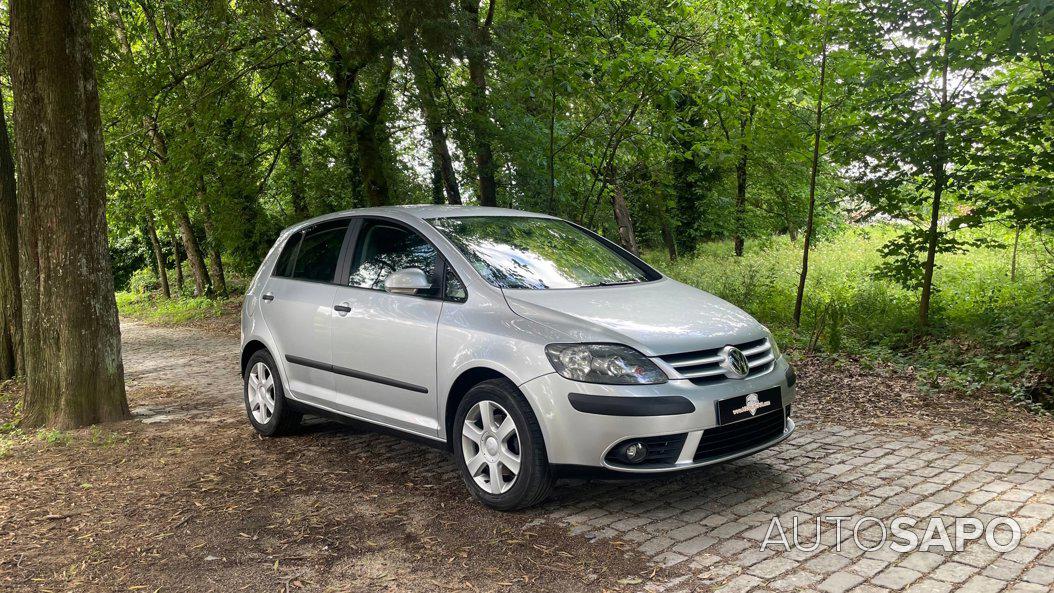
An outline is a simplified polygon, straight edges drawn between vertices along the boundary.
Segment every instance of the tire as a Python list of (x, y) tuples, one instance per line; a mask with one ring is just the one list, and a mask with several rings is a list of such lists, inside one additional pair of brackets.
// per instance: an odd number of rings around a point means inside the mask
[[(285, 398), (284, 386), (272, 356), (264, 349), (253, 354), (246, 367), (243, 384), (243, 399), (249, 421), (255, 430), (263, 436), (279, 436), (291, 433), (299, 426), (303, 414), (293, 408)], [(257, 373), (271, 380), (271, 388), (270, 392), (273, 402), (267, 402), (266, 394), (262, 400), (256, 398), (257, 391), (253, 391)], [(265, 414), (268, 406), (272, 409), (270, 415)], [(262, 408), (264, 413), (259, 413)]]
[[(482, 382), (470, 389), (459, 404), (452, 429), (455, 460), (464, 481), (471, 494), (488, 507), (502, 511), (508, 511), (526, 508), (539, 504), (549, 496), (554, 482), (553, 474), (549, 464), (540, 427), (532, 410), (515, 385), (504, 379), (495, 379)], [(514, 434), (497, 429), (506, 427), (505, 420), (513, 421)], [(497, 468), (498, 481), (492, 479), (493, 469)], [(518, 458), (519, 465), (514, 473), (511, 467)], [(489, 426), (484, 422), (485, 414), (491, 417)], [(466, 425), (466, 419), (473, 426), (471, 430)]]

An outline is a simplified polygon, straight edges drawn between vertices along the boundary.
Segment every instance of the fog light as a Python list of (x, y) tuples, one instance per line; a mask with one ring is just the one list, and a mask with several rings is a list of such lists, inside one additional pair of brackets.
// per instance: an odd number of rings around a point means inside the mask
[(642, 462), (646, 458), (648, 451), (647, 447), (643, 442), (637, 441), (631, 443), (624, 448), (624, 456), (627, 462), (634, 464)]
[(786, 383), (788, 388), (792, 387), (796, 384), (797, 378), (796, 373), (793, 366), (788, 365), (785, 375)]

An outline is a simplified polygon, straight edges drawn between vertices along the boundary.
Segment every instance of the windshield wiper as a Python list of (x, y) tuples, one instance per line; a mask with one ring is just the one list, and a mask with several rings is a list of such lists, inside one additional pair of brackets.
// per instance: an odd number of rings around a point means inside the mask
[(603, 282), (591, 285), (588, 285), (588, 287), (597, 287), (618, 286), (623, 285), (634, 284), (642, 282), (641, 280), (626, 280), (628, 281), (610, 282)]

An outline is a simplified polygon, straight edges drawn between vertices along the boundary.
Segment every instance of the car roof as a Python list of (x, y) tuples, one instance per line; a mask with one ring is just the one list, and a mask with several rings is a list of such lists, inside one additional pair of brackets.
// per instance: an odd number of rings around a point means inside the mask
[(284, 230), (290, 231), (330, 220), (347, 216), (388, 216), (403, 220), (413, 219), (422, 220), (437, 218), (489, 216), (556, 218), (549, 215), (505, 208), (456, 205), (413, 204), (407, 205), (362, 208), (345, 210), (322, 215), (293, 225)]

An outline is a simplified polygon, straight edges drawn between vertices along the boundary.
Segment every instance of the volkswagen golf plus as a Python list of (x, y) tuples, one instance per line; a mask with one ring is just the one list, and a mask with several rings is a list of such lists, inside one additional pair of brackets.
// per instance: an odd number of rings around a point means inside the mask
[(535, 505), (547, 496), (557, 475), (595, 469), (603, 473), (642, 474), (683, 470), (743, 457), (780, 443), (795, 430), (790, 415), (796, 377), (766, 328), (736, 306), (667, 277), (605, 238), (559, 218), (504, 209), (454, 206), (411, 206), (352, 210), (312, 219), (284, 230), (254, 278), (245, 297), (241, 328), (245, 407), (253, 428), (267, 437), (290, 431), (305, 414), (337, 415), (385, 427), (451, 450), (470, 493), (490, 507), (507, 510)]

